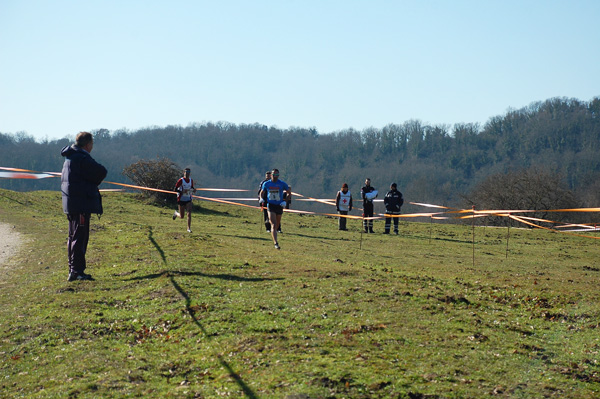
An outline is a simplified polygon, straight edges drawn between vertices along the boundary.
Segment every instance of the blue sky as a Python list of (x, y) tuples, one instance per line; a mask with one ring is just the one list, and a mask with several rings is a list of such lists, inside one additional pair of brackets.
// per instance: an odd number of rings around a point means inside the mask
[(321, 134), (352, 128), (359, 130), (418, 119), (427, 124), (484, 123), (491, 117), (554, 97), (568, 97), (588, 101), (600, 94), (600, 0), (549, 1), (461, 1), (298, 0), (294, 1), (127, 1), (0, 0), (0, 133), (24, 132), (38, 139), (73, 137), (78, 131), (104, 128), (112, 130), (208, 122), (257, 123), (280, 127), (316, 127)]

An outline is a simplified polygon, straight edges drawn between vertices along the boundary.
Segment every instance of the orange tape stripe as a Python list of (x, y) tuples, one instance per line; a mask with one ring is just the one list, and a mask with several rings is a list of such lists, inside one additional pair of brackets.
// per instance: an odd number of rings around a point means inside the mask
[(203, 200), (221, 203), (235, 205), (237, 205), (254, 209), (261, 209), (260, 207), (229, 201), (218, 199), (193, 195), (191, 196), (194, 198), (201, 199)]
[(171, 191), (153, 188), (133, 185), (123, 183), (119, 183), (107, 181), (104, 182), (104, 183), (116, 185), (126, 187), (137, 189), (144, 190), (159, 192), (176, 195), (177, 194), (175, 191)]
[(196, 190), (201, 191), (206, 191), (225, 192), (247, 192), (250, 190), (242, 189), (232, 189), (212, 188), (199, 188)]
[(569, 232), (557, 230), (542, 226), (537, 225), (517, 216), (512, 215), (508, 215), (509, 218), (534, 227), (561, 233), (585, 238), (600, 239), (600, 237), (594, 236), (590, 236), (577, 234)]
[(444, 206), (423, 203), (409, 202), (411, 204), (419, 206), (436, 208), (447, 209), (454, 209), (456, 210), (458, 208), (451, 208)]
[(50, 175), (60, 176), (61, 174), (62, 173), (54, 172), (42, 172), (24, 169), (14, 168), (4, 167), (0, 167), (1, 170), (13, 171), (20, 172), (37, 173), (52, 174)]
[(0, 172), (0, 178), (17, 179), (37, 179), (52, 178), (57, 177), (57, 176), (49, 174), (36, 174), (32, 173), (14, 172)]
[(308, 200), (323, 203), (331, 206), (335, 206), (335, 201), (331, 202), (331, 200), (325, 200), (313, 198), (314, 197), (305, 196), (299, 193), (292, 192), (292, 195), (300, 196), (301, 197), (306, 199), (304, 200)]

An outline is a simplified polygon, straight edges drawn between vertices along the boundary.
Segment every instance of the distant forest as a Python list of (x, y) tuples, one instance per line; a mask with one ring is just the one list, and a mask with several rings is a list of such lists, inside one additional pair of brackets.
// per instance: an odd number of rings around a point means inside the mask
[[(448, 206), (465, 206), (464, 198), (479, 184), (497, 174), (516, 173), (536, 168), (559, 176), (573, 193), (581, 206), (600, 206), (600, 96), (588, 101), (556, 97), (518, 110), (509, 110), (505, 115), (491, 117), (483, 126), (476, 123), (462, 123), (453, 125), (428, 125), (418, 120), (361, 130), (348, 129), (321, 135), (315, 129), (297, 128), (281, 129), (256, 123), (236, 125), (224, 122), (146, 128), (135, 131), (101, 129), (94, 132), (95, 144), (92, 156), (108, 168), (108, 181), (128, 182), (122, 172), (124, 167), (142, 159), (167, 158), (182, 167), (190, 167), (197, 187), (238, 188), (251, 190), (239, 196), (254, 196), (265, 171), (275, 167), (281, 170), (281, 178), (292, 186), (293, 191), (316, 198), (333, 198), (343, 183), (347, 182), (356, 199), (366, 177), (371, 178), (374, 187), (384, 194), (395, 181), (407, 201), (422, 202)], [(60, 172), (62, 165), (61, 148), (72, 143), (77, 132), (73, 132), (66, 139), (39, 142), (24, 133), (0, 134), (0, 166)], [(59, 179), (31, 180), (0, 179), (0, 187), (19, 191), (48, 189), (59, 190)], [(228, 196), (221, 192), (212, 196)]]

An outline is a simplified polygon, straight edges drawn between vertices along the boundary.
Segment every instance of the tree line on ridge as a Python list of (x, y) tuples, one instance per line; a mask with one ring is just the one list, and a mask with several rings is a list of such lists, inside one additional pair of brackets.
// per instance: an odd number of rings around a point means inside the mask
[[(430, 125), (417, 120), (358, 131), (351, 128), (321, 135), (313, 128), (290, 127), (286, 129), (258, 124), (234, 124), (223, 122), (145, 128), (134, 131), (100, 129), (92, 132), (95, 139), (94, 158), (107, 167), (109, 181), (131, 183), (123, 173), (124, 168), (141, 160), (165, 158), (182, 167), (190, 167), (197, 187), (248, 188), (254, 195), (266, 169), (280, 168), (282, 179), (292, 186), (293, 191), (316, 198), (333, 198), (343, 183), (348, 183), (356, 199), (366, 177), (384, 195), (393, 181), (408, 201), (460, 207), (483, 204), (481, 187), (496, 177), (538, 176), (547, 176), (568, 193), (570, 204), (588, 207), (600, 204), (600, 96), (588, 101), (565, 98), (554, 98), (492, 117), (482, 126), (476, 123)], [(46, 171), (60, 171), (63, 160), (59, 153), (62, 147), (72, 143), (76, 132), (72, 132), (67, 138), (39, 142), (24, 133), (10, 134), (0, 133), (0, 166)], [(58, 179), (32, 180), (0, 179), (0, 187), (13, 190), (59, 190)]]

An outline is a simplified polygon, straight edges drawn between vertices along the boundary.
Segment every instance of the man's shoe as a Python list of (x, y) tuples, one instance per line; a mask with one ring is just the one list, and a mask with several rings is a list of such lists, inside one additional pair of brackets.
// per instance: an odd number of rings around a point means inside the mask
[(191, 229), (187, 229), (188, 234), (189, 233), (192, 233), (192, 230)]
[(172, 216), (172, 218), (174, 221), (177, 217), (177, 212), (176, 210)]
[(69, 282), (76, 281), (84, 281), (82, 280), (94, 281), (94, 278), (89, 274), (84, 273), (70, 272), (69, 275), (68, 280)]
[(389, 231), (384, 231), (383, 235), (384, 234), (389, 234)]
[(266, 230), (267, 233), (271, 233), (271, 230), (269, 229)]
[(397, 231), (395, 231), (395, 234), (398, 235), (400, 233)]
[(278, 228), (277, 231), (279, 233), (283, 233), (282, 229), (280, 228)]
[(275, 249), (278, 249), (279, 251), (280, 247), (278, 243), (277, 243), (274, 244)]
[(83, 273), (79, 273), (78, 275), (78, 279), (81, 280), (87, 280), (94, 281), (94, 278), (89, 274)]

